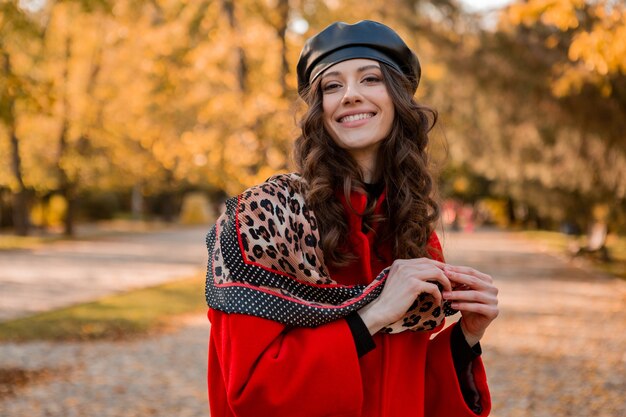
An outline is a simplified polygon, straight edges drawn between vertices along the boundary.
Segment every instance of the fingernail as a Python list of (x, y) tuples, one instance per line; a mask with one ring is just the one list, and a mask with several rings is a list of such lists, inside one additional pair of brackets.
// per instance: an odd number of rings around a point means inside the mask
[(451, 296), (452, 294), (452, 292), (448, 291), (444, 291), (442, 294), (444, 298), (447, 298)]

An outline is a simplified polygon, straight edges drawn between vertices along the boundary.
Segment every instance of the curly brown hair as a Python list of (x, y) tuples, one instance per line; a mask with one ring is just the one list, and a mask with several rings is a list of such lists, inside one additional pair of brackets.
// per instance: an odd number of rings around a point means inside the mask
[[(428, 134), (436, 123), (438, 115), (435, 110), (419, 104), (412, 98), (410, 81), (400, 73), (387, 65), (380, 65), (386, 87), (394, 105), (395, 115), (391, 130), (379, 147), (374, 177), (386, 186), (386, 198), (381, 215), (373, 216), (376, 201), (371, 201), (363, 214), (364, 224), (371, 225), (380, 221), (378, 244), (387, 241), (391, 242), (394, 259), (404, 259), (428, 256), (427, 245), (430, 236), (439, 217), (439, 207), (433, 196), (433, 179), (429, 169), (429, 161), (426, 149), (429, 141)], [(326, 260), (337, 266), (346, 265), (354, 259), (354, 255), (347, 250), (347, 238), (349, 229), (341, 202), (334, 196), (335, 190), (342, 189), (347, 201), (352, 190), (364, 191), (364, 183), (361, 170), (356, 162), (347, 151), (339, 147), (325, 129), (323, 119), (322, 95), (319, 76), (304, 95), (308, 108), (300, 121), (301, 135), (295, 140), (294, 161), (297, 169), (308, 185), (305, 194), (307, 203), (316, 215), (321, 233), (321, 244)]]

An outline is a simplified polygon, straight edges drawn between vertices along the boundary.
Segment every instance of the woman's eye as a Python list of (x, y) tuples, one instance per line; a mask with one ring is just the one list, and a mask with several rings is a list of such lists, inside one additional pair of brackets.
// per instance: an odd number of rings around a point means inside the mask
[(324, 85), (322, 89), (324, 91), (329, 91), (339, 87), (339, 84), (337, 83), (329, 83), (325, 85)]
[(380, 78), (376, 76), (367, 76), (364, 80), (365, 82), (370, 83), (376, 83), (381, 81), (381, 78)]

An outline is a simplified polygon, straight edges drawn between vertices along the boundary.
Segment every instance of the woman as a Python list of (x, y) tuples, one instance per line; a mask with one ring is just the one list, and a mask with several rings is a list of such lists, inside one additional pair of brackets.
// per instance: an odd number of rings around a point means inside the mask
[[(490, 399), (478, 342), (497, 313), (497, 291), (489, 276), (470, 268), (445, 264), (433, 225), (438, 217), (425, 150), (437, 114), (412, 100), (422, 73), (416, 56), (391, 28), (369, 20), (354, 24), (334, 23), (306, 42), (297, 67), (299, 93), (309, 107), (301, 122), (302, 132), (295, 145), (295, 160), (300, 174), (278, 175), (228, 201), (227, 210), (207, 236), (209, 255), (206, 293), (211, 324), (208, 377), (211, 416), (411, 416), (448, 417), (489, 415)], [(442, 331), (444, 317), (459, 310), (463, 319)]]

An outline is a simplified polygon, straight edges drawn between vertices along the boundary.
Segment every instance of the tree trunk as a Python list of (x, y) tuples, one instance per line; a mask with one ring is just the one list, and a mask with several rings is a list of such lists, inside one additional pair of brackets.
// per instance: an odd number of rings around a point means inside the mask
[(286, 36), (289, 14), (289, 0), (279, 0), (277, 7), (280, 18), (277, 29), (277, 33), (281, 42), (281, 68), (280, 75), (281, 95), (285, 97), (288, 90), (286, 80), (289, 73), (289, 64), (287, 58), (287, 47)]
[(237, 44), (235, 50), (235, 71), (237, 75), (239, 88), (241, 92), (245, 92), (247, 88), (247, 64), (245, 52), (240, 43), (239, 28), (235, 13), (235, 5), (234, 0), (223, 0), (222, 5), (222, 9), (229, 23), (230, 28), (233, 35), (237, 40)]
[(143, 197), (142, 188), (141, 184), (135, 184), (132, 189), (131, 203), (131, 207), (132, 215), (133, 220), (141, 220), (143, 216)]
[(17, 192), (14, 193), (13, 198), (13, 219), (14, 229), (16, 234), (22, 236), (28, 235), (30, 227), (28, 212), (27, 196), (21, 173), (21, 161), (19, 153), (19, 142), (14, 130), (10, 128), (10, 132), (12, 159), (12, 167), (14, 175), (18, 184)]
[(64, 166), (64, 159), (66, 156), (68, 145), (69, 113), (68, 82), (69, 84), (69, 64), (71, 56), (71, 35), (68, 33), (66, 41), (65, 62), (65, 66), (63, 76), (63, 109), (61, 129), (59, 136), (57, 162), (59, 189), (60, 193), (65, 199), (67, 203), (67, 209), (64, 221), (64, 235), (71, 236), (75, 235), (74, 219), (76, 202), (75, 201), (75, 185), (69, 176)]
[[(6, 105), (7, 113), (2, 118), (6, 125), (8, 130), (11, 147), (11, 168), (17, 184), (17, 190), (13, 195), (12, 209), (14, 230), (17, 235), (25, 236), (29, 233), (30, 225), (28, 213), (27, 198), (26, 190), (23, 179), (22, 170), (21, 159), (19, 147), (20, 143), (16, 133), (15, 110), (15, 99), (9, 90), (5, 96), (7, 101)], [(2, 67), (5, 79), (10, 79), (12, 76), (12, 71), (10, 57), (7, 52), (2, 52), (3, 63)]]
[(66, 201), (67, 205), (67, 208), (64, 219), (64, 235), (69, 236), (73, 236), (75, 232), (74, 224), (75, 204), (75, 187), (63, 166), (63, 158), (66, 152), (67, 146), (67, 139), (68, 121), (64, 118), (59, 138), (58, 157), (57, 165), (58, 173), (59, 191)]

